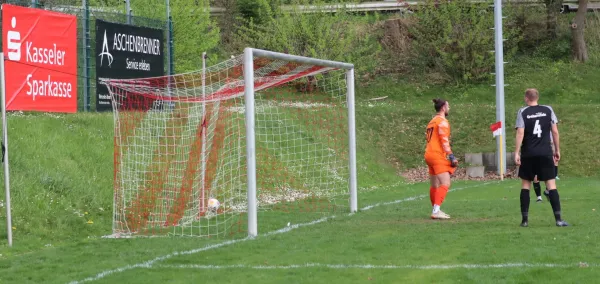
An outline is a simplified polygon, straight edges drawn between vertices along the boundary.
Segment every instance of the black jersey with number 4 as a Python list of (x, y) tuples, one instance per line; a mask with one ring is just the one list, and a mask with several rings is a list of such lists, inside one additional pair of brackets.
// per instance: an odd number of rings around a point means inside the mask
[(540, 105), (534, 106), (526, 106), (520, 109), (517, 114), (516, 124), (515, 128), (524, 128), (524, 136), (521, 148), (521, 157), (544, 156), (551, 156), (553, 153), (551, 143), (551, 133), (552, 125), (558, 123), (558, 120), (553, 110), (550, 106)]

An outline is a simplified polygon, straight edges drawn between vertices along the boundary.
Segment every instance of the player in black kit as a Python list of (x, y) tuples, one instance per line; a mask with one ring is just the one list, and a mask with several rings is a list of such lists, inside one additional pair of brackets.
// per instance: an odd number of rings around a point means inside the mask
[[(558, 120), (553, 110), (550, 106), (538, 105), (539, 93), (536, 89), (527, 89), (525, 93), (525, 100), (526, 106), (520, 109), (517, 114), (516, 125), (516, 144), (514, 157), (516, 165), (520, 166), (518, 176), (522, 179), (522, 187), (520, 198), (522, 217), (522, 221), (521, 226), (528, 227), (528, 214), (530, 202), (530, 195), (529, 190), (532, 182), (537, 174), (537, 180), (544, 181), (549, 191), (549, 198), (554, 214), (556, 222), (556, 226), (563, 227), (568, 225), (561, 217), (561, 208), (559, 195), (556, 186), (556, 181), (555, 162), (560, 160), (559, 134), (557, 126)], [(552, 142), (549, 134), (552, 133)], [(554, 143), (554, 152), (551, 144)]]

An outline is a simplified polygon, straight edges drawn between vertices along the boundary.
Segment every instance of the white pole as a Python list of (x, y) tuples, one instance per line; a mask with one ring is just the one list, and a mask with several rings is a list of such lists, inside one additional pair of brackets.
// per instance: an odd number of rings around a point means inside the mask
[(244, 74), (245, 96), (245, 109), (247, 161), (247, 176), (248, 188), (247, 192), (248, 204), (248, 237), (257, 237), (257, 215), (256, 192), (256, 177), (255, 142), (255, 133), (254, 129), (255, 125), (254, 92), (254, 78), (253, 55), (253, 50), (250, 48), (245, 48), (244, 53)]
[(350, 210), (352, 213), (356, 212), (358, 208), (357, 193), (357, 179), (356, 156), (355, 110), (354, 97), (355, 93), (354, 74), (354, 69), (346, 70), (347, 92), (348, 118), (349, 144), (349, 168), (350, 172), (349, 175), (350, 205)]
[(248, 188), (248, 226), (249, 236), (257, 236), (257, 212), (256, 189), (256, 171), (255, 148), (255, 137), (254, 128), (255, 124), (254, 93), (254, 79), (253, 60), (254, 56), (286, 61), (297, 62), (310, 65), (323, 66), (343, 69), (347, 70), (347, 86), (348, 92), (347, 96), (348, 102), (349, 120), (350, 174), (350, 207), (353, 212), (357, 211), (357, 195), (356, 152), (355, 126), (354, 93), (354, 64), (304, 57), (258, 49), (246, 48), (244, 51), (244, 71), (245, 93), (245, 103), (247, 151), (247, 162), (248, 166), (247, 170)]
[(497, 157), (498, 174), (505, 172), (506, 160), (506, 153), (505, 128), (506, 130), (505, 123), (504, 86), (503, 36), (502, 25), (502, 0), (494, 0), (495, 49), (496, 93), (496, 113), (497, 121), (501, 121), (502, 129), (502, 134), (497, 136)]
[(6, 150), (4, 156), (4, 178), (5, 182), (6, 204), (7, 227), (8, 245), (12, 248), (12, 221), (11, 212), (10, 189), (9, 173), (8, 150), (8, 137), (7, 130), (6, 107), (6, 97), (5, 74), (4, 53), (0, 51), (0, 71), (1, 75), (0, 82), (1, 80), (2, 98), (2, 113), (3, 135), (3, 142)]
[[(201, 178), (202, 183), (201, 190), (201, 212), (205, 212), (205, 193), (206, 187), (205, 183), (206, 173), (206, 145), (207, 141), (206, 140), (207, 136), (206, 132), (208, 129), (208, 123), (204, 126), (202, 126), (202, 141), (201, 164), (202, 164), (201, 171), (202, 169)], [(202, 94), (203, 100), (206, 96), (206, 52), (202, 52)], [(206, 114), (206, 103), (204, 100), (202, 103), (202, 119), (201, 123), (204, 125), (206, 119), (209, 117)]]

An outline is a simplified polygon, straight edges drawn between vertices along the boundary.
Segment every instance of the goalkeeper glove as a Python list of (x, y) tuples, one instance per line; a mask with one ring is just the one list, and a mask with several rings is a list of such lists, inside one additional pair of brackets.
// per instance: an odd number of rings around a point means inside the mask
[(449, 154), (451, 155), (448, 155), (448, 160), (452, 162), (451, 163), (452, 167), (456, 167), (458, 165), (458, 161), (457, 160), (453, 154)]

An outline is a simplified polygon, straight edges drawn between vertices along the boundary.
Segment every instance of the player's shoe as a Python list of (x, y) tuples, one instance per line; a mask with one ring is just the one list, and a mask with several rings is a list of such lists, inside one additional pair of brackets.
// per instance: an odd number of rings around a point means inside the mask
[(522, 227), (528, 227), (528, 222), (524, 221), (526, 222), (523, 222), (519, 225)]
[(561, 221), (557, 221), (556, 224), (556, 226), (561, 227), (565, 227), (570, 225), (566, 222), (562, 220)]
[(555, 178), (556, 180), (560, 180), (560, 179), (557, 175)]
[(538, 196), (536, 201), (537, 203), (541, 203), (542, 201), (542, 197), (540, 196)]
[(438, 213), (434, 213), (431, 215), (431, 219), (450, 219), (450, 216), (447, 214), (441, 211), (436, 212)]

